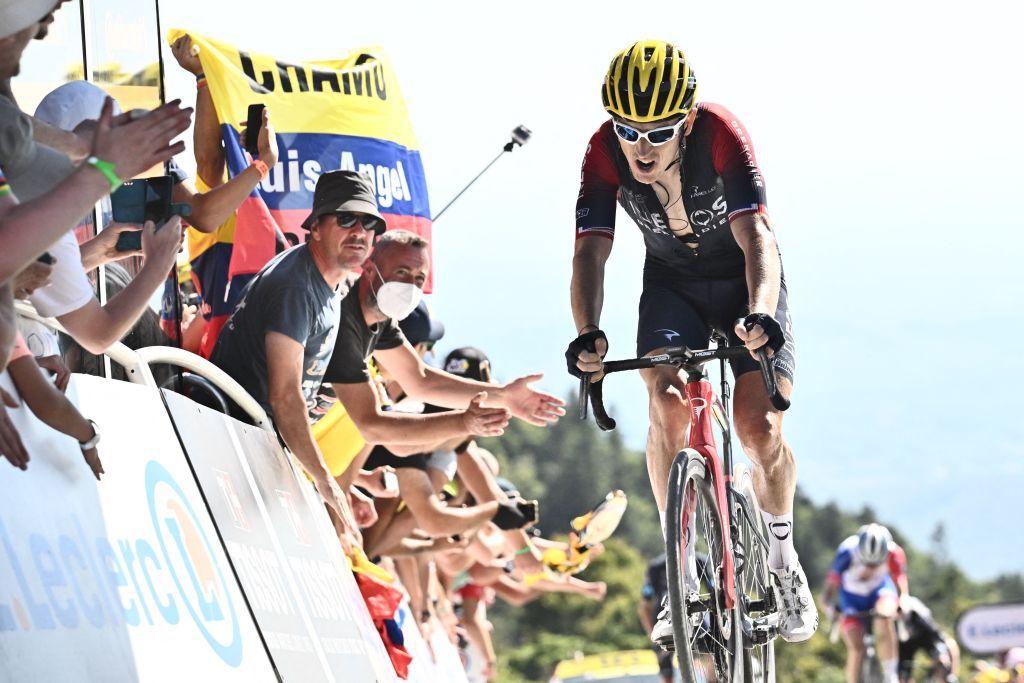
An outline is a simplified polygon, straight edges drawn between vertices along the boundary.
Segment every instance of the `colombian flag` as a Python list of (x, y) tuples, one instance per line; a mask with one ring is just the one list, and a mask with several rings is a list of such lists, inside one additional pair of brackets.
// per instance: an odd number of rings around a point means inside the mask
[(340, 169), (356, 170), (368, 176), (376, 192), (379, 207), (390, 229), (407, 229), (430, 240), (431, 225), (425, 175), (405, 103), (385, 52), (376, 46), (357, 49), (336, 60), (298, 63), (285, 62), (266, 54), (251, 53), (189, 31), (174, 28), (167, 34), (170, 44), (187, 33), (200, 50), (199, 56), (221, 127), (228, 170), (232, 177), (248, 168), (249, 158), (238, 142), (238, 132), (250, 104), (265, 104), (278, 138), (279, 162), (221, 228), (209, 235), (189, 230), (189, 251), (194, 279), (204, 299), (208, 327), (201, 352), (208, 357), (219, 331), (236, 304), (245, 285), (276, 252), (276, 227), (305, 239), (301, 223), (310, 212), (317, 179), (324, 172)]

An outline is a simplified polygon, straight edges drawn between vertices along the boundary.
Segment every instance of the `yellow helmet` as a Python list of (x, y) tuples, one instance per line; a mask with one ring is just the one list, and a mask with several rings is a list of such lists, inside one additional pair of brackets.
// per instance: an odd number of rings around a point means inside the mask
[(694, 106), (697, 87), (696, 78), (683, 53), (678, 47), (664, 41), (648, 40), (635, 43), (616, 55), (609, 66), (602, 91), (602, 102), (607, 112), (624, 119), (644, 123), (688, 114)]

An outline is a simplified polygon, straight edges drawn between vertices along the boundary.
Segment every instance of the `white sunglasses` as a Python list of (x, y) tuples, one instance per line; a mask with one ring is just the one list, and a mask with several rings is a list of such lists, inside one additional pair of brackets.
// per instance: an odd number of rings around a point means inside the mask
[(653, 146), (659, 146), (669, 142), (677, 136), (679, 131), (686, 122), (688, 117), (684, 117), (674, 125), (661, 127), (643, 132), (617, 121), (613, 121), (613, 127), (618, 137), (630, 145), (636, 145), (641, 139), (645, 139)]

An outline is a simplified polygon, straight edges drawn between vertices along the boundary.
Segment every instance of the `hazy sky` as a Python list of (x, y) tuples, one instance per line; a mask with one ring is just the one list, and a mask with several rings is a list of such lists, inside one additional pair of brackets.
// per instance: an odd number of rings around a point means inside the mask
[[(941, 520), (954, 558), (978, 577), (1024, 569), (1019, 498), (1024, 487), (1024, 422), (1015, 409), (1024, 368), (1017, 342), (1024, 336), (1018, 256), (1024, 222), (1016, 211), (1023, 110), (1017, 61), (1018, 24), (1002, 3), (869, 2), (851, 3), (529, 2), (509, 3), (391, 2), (343, 3), (296, 0), (247, 6), (194, 0), (163, 0), (164, 28), (188, 28), (286, 59), (329, 58), (360, 45), (379, 43), (390, 53), (418, 135), (435, 212), (499, 151), (513, 126), (523, 123), (536, 133), (529, 144), (503, 159), (434, 226), (436, 292), (430, 302), (448, 329), (441, 350), (472, 343), (487, 351), (502, 379), (541, 368), (548, 389), (565, 393), (572, 385), (561, 354), (574, 333), (568, 302), (574, 207), (582, 154), (592, 132), (606, 118), (597, 95), (603, 72), (614, 53), (639, 38), (660, 37), (683, 46), (700, 80), (700, 98), (727, 106), (747, 125), (767, 182), (770, 214), (782, 246), (798, 345), (796, 390), (785, 430), (797, 454), (801, 487), (817, 501), (833, 499), (852, 509), (867, 503), (922, 545)], [(615, 357), (633, 355), (643, 249), (639, 232), (621, 211), (602, 320)], [(637, 377), (616, 376), (606, 391), (628, 443), (642, 449), (647, 426), (645, 393)], [(193, 97), (194, 85), (168, 62), (168, 96)]]

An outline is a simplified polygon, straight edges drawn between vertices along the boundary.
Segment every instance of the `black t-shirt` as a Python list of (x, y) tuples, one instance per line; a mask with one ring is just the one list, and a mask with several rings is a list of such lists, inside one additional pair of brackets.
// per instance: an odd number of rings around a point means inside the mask
[(268, 378), (265, 337), (268, 332), (278, 332), (302, 344), (304, 348), (302, 390), (308, 405), (313, 406), (338, 332), (340, 300), (348, 290), (345, 282), (336, 292), (326, 282), (313, 261), (307, 245), (300, 245), (284, 252), (267, 264), (246, 288), (239, 303), (221, 332), (210, 360), (239, 382), (269, 413)]
[(426, 471), (429, 453), (418, 453), (406, 456), (398, 456), (382, 445), (378, 445), (373, 448), (362, 469), (371, 470), (384, 466), (390, 466), (396, 469), (411, 468)]
[(337, 339), (323, 378), (324, 383), (358, 384), (367, 382), (371, 379), (366, 362), (376, 349), (387, 350), (403, 345), (405, 338), (396, 322), (389, 318), (372, 326), (367, 325), (360, 303), (358, 279), (351, 279), (347, 282), (351, 287), (350, 293), (342, 300), (340, 308), (340, 318)]

